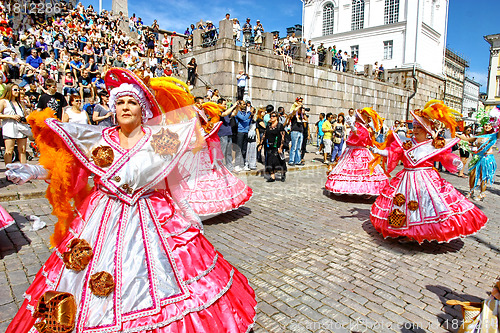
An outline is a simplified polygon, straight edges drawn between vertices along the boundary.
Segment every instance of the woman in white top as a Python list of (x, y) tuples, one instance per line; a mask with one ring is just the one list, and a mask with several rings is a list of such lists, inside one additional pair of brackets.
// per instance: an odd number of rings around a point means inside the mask
[(18, 85), (7, 85), (0, 101), (0, 118), (2, 121), (2, 133), (5, 144), (4, 160), (6, 165), (12, 162), (12, 157), (16, 142), (18, 146), (19, 158), (21, 163), (26, 163), (26, 149), (27, 139), (26, 130), (30, 128), (26, 123), (26, 114), (20, 96), (20, 89)]
[(62, 122), (68, 122), (82, 124), (89, 124), (89, 118), (87, 113), (81, 109), (82, 100), (79, 94), (73, 94), (70, 96), (69, 103), (71, 105), (66, 108), (62, 117)]

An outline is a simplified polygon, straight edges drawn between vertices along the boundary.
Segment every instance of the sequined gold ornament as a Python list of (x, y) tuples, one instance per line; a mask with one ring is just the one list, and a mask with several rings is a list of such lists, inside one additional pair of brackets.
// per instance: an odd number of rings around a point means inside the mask
[(401, 193), (399, 193), (394, 196), (393, 202), (396, 206), (400, 206), (404, 204), (406, 200), (405, 196)]
[(417, 201), (409, 201), (407, 205), (408, 209), (412, 211), (416, 211), (418, 209), (419, 205)]
[(40, 297), (33, 315), (34, 318), (42, 318), (39, 322), (34, 325), (38, 332), (43, 333), (68, 333), (73, 331), (75, 324), (77, 306), (73, 295), (69, 293), (53, 291), (47, 291)]
[(92, 150), (92, 156), (91, 156), (95, 164), (101, 168), (108, 167), (113, 163), (114, 157), (114, 153), (112, 148), (108, 146), (98, 146)]
[(395, 209), (390, 213), (388, 217), (388, 221), (389, 225), (395, 228), (400, 228), (405, 225), (406, 221), (406, 216), (403, 212), (398, 209)]
[(110, 273), (103, 271), (95, 273), (90, 277), (89, 286), (93, 294), (97, 296), (105, 297), (109, 295), (114, 289), (115, 285), (113, 277)]
[(154, 135), (152, 140), (151, 145), (156, 153), (163, 156), (168, 155), (174, 155), (178, 150), (180, 145), (179, 136), (178, 134), (173, 132), (168, 129), (162, 128), (161, 131)]
[(409, 140), (407, 141), (405, 141), (402, 146), (404, 150), (408, 150), (408, 149), (412, 148), (413, 145), (411, 141)]
[(80, 271), (86, 268), (91, 259), (93, 255), (93, 251), (91, 247), (87, 241), (83, 239), (73, 239), (70, 244), (67, 245), (69, 251), (63, 253), (63, 261), (67, 269), (71, 269), (76, 271)]
[(326, 174), (329, 175), (334, 168), (334, 165), (333, 164), (329, 164), (327, 168), (327, 170)]
[(438, 137), (434, 139), (433, 138), (432, 144), (434, 148), (439, 149), (443, 148), (445, 146), (446, 142), (444, 138)]

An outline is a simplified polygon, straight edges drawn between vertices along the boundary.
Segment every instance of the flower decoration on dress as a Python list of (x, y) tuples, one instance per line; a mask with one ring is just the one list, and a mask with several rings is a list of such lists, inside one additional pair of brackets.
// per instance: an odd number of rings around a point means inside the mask
[(407, 206), (410, 211), (416, 211), (418, 209), (419, 205), (417, 201), (411, 200), (413, 201), (408, 202)]
[(83, 239), (74, 239), (67, 246), (70, 250), (64, 253), (63, 254), (63, 261), (67, 269), (71, 269), (77, 271), (81, 271), (86, 268), (91, 259), (93, 255), (93, 251), (91, 247), (87, 241)]
[(395, 228), (400, 228), (404, 226), (406, 222), (406, 216), (403, 212), (398, 209), (395, 209), (390, 213), (388, 217), (388, 221), (389, 225)]
[(151, 145), (156, 153), (162, 156), (173, 155), (178, 151), (180, 144), (179, 135), (163, 127), (160, 131), (152, 136), (153, 138), (151, 142)]
[(96, 165), (102, 168), (108, 167), (113, 163), (114, 157), (114, 153), (112, 148), (108, 146), (99, 146), (95, 148), (91, 151), (91, 156), (93, 160)]
[(77, 308), (74, 296), (69, 293), (53, 291), (47, 291), (40, 297), (33, 315), (34, 318), (42, 318), (39, 322), (34, 325), (38, 332), (43, 333), (68, 333), (74, 330)]
[(405, 203), (406, 199), (404, 195), (405, 194), (399, 193), (396, 195), (395, 196), (393, 202), (396, 206), (401, 206)]
[(412, 148), (413, 147), (413, 143), (409, 140), (408, 140), (404, 142), (402, 146), (404, 150), (407, 150)]
[(327, 174), (328, 176), (330, 172), (334, 169), (334, 165), (333, 164), (329, 164), (327, 168)]
[(113, 277), (110, 273), (103, 271), (95, 273), (90, 277), (89, 286), (93, 294), (97, 296), (104, 297), (108, 296), (114, 290), (115, 286)]
[(435, 137), (432, 142), (432, 146), (437, 149), (439, 149), (443, 148), (446, 144), (446, 140), (442, 137)]

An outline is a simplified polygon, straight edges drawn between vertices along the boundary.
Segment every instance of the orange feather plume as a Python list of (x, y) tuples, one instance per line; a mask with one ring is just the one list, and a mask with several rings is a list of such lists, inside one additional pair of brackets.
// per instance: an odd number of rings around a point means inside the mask
[(54, 118), (54, 110), (47, 108), (40, 112), (33, 112), (28, 116), (27, 120), (31, 126), (34, 137), (38, 147), (41, 153), (39, 163), (49, 172), (50, 182), (47, 189), (46, 196), (53, 208), (52, 214), (56, 216), (58, 220), (55, 225), (54, 233), (51, 237), (50, 241), (53, 246), (57, 246), (63, 239), (69, 229), (71, 223), (76, 217), (75, 210), (83, 201), (88, 196), (90, 189), (87, 183), (89, 173), (81, 164), (77, 159), (69, 150), (60, 137), (53, 131), (48, 126), (44, 121), (49, 118)]
[(431, 100), (426, 104), (424, 108), (421, 112), (422, 116), (432, 120), (436, 120), (442, 123), (450, 130), (452, 137), (456, 136), (455, 135), (455, 130), (458, 124), (457, 123), (456, 118), (461, 117), (460, 113), (452, 109), (444, 104), (443, 101), (436, 100)]
[(369, 116), (372, 120), (374, 123), (374, 127), (377, 132), (379, 131), (385, 119), (378, 114), (373, 108), (369, 107), (364, 107), (360, 112), (361, 114), (365, 114)]

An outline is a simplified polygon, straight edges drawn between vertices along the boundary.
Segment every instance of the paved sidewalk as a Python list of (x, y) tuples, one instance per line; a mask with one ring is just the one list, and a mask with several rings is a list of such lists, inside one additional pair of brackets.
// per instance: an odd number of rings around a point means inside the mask
[[(45, 192), (47, 188), (47, 185), (45, 181), (31, 181), (19, 186), (14, 184), (6, 179), (5, 174), (6, 169), (2, 160), (0, 163), (0, 202), (16, 200), (24, 200), (28, 199), (41, 198), (45, 197)], [(304, 166), (298, 166), (288, 167), (289, 171), (306, 170), (325, 166), (322, 162), (321, 156), (315, 154), (317, 148), (313, 146), (307, 146), (310, 152), (306, 153)], [(258, 163), (257, 170), (248, 171), (239, 173), (240, 176), (253, 175), (262, 175), (264, 170), (263, 164)], [(34, 158), (33, 160), (28, 162), (30, 164), (38, 164), (38, 158)]]
[[(247, 205), (235, 211), (221, 215), (205, 222), (205, 235), (222, 255), (245, 275), (256, 292), (258, 303), (255, 333), (274, 332), (455, 332), (461, 318), (460, 308), (445, 306), (446, 300), (452, 299), (476, 301), (485, 298), (499, 275), (500, 260), (499, 181), (489, 187), (487, 199), (476, 204), (491, 218), (486, 227), (475, 235), (447, 243), (401, 244), (394, 240), (384, 239), (374, 229), (369, 220), (369, 211), (373, 201), (345, 196), (332, 196), (324, 191), (326, 176), (325, 167), (290, 173), (286, 182), (266, 183), (263, 177), (240, 174), (254, 190), (255, 195)], [(22, 295), (38, 270), (49, 256), (48, 241), (53, 228), (54, 219), (46, 199), (29, 199), (1, 203), (16, 219), (17, 224), (0, 233), (0, 332), (4, 331), (22, 301)], [(34, 233), (24, 215), (37, 214), (50, 225)], [(462, 192), (467, 190), (468, 180), (443, 172), (444, 177)]]

